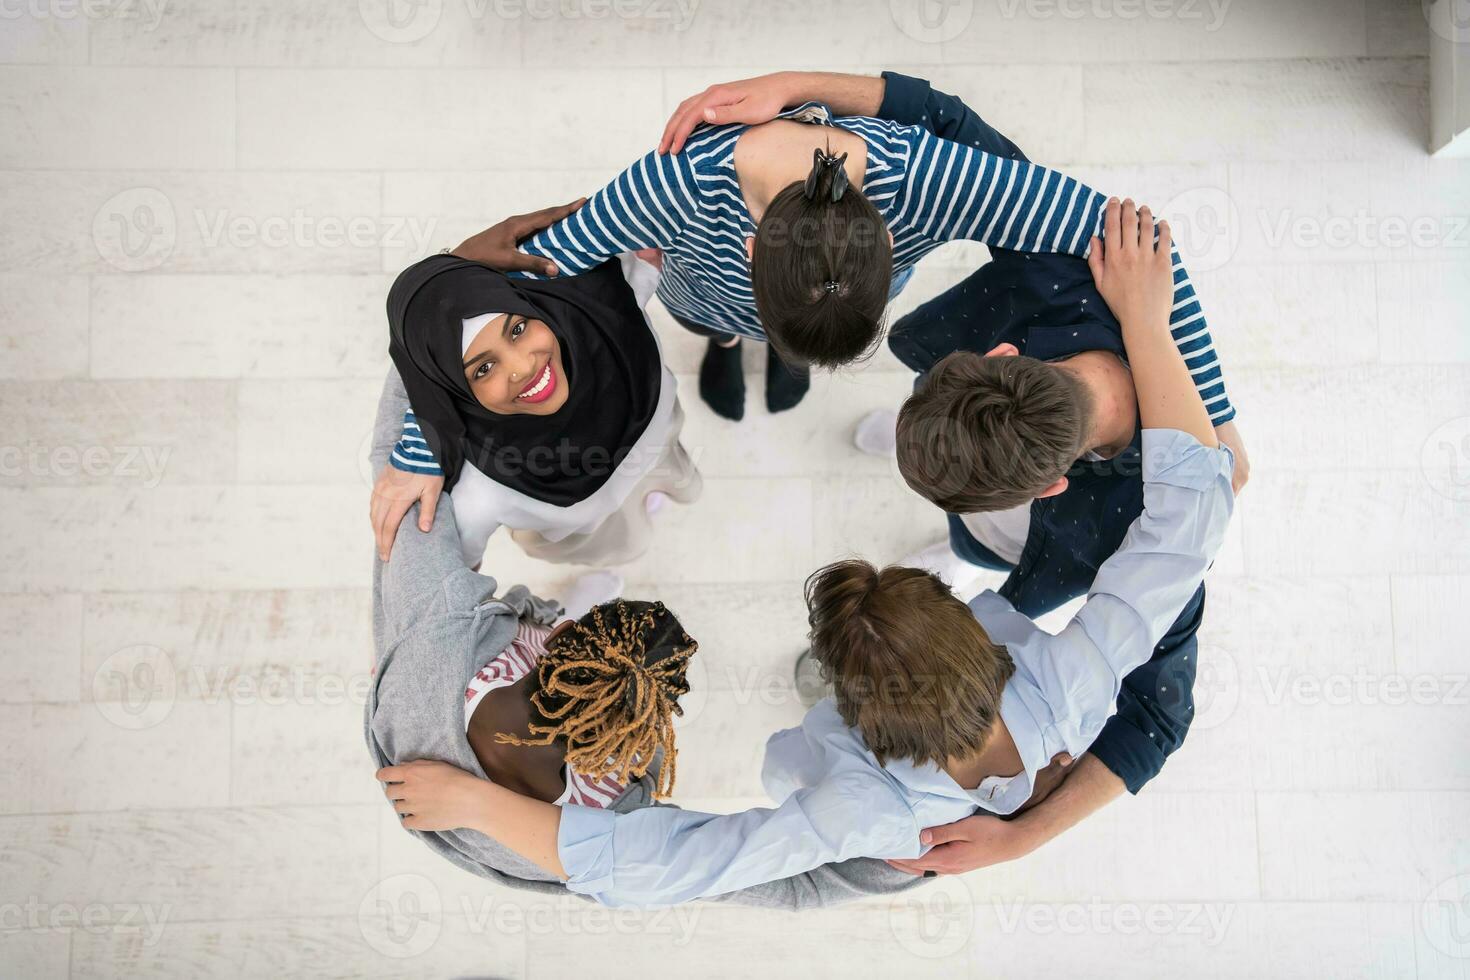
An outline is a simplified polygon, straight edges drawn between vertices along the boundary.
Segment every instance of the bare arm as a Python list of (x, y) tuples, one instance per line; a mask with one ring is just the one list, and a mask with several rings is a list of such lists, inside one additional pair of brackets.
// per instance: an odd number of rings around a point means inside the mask
[(678, 154), (692, 131), (702, 123), (721, 125), (733, 123), (756, 125), (774, 119), (783, 109), (809, 101), (823, 102), (840, 116), (875, 116), (882, 104), (886, 84), (883, 78), (839, 73), (786, 71), (715, 85), (682, 101), (668, 121), (657, 152)]
[(443, 762), (420, 760), (382, 768), (375, 774), (406, 828), (418, 831), (437, 831), (468, 828), (493, 838), (558, 878), (567, 878), (559, 858), (557, 843), (562, 811), (557, 806), (519, 794)]
[(1192, 436), (1206, 447), (1218, 446), (1213, 424), (1168, 326), (1173, 290), (1168, 223), (1156, 223), (1147, 205), (1136, 211), (1132, 199), (1120, 203), (1113, 197), (1105, 208), (1103, 240), (1094, 238), (1088, 260), (1100, 293), (1120, 321), (1138, 400), (1139, 413), (1145, 428), (1179, 430)]
[(1033, 849), (1048, 842), (1082, 821), (1124, 793), (1125, 786), (1122, 780), (1091, 754), (1086, 754), (1070, 769), (1070, 773), (1050, 795), (1012, 821), (1032, 843)]

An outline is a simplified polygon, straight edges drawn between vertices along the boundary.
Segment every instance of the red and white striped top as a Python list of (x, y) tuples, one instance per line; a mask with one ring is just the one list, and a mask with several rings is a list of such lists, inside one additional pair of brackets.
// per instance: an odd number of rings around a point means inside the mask
[[(546, 642), (551, 628), (522, 621), (512, 642), (500, 655), (476, 672), (465, 691), (465, 721), (467, 729), (479, 702), (490, 691), (516, 683), (532, 670), (547, 651)], [(595, 779), (566, 766), (564, 775), (566, 787), (561, 796), (555, 801), (556, 805), (574, 804), (605, 809), (624, 792), (626, 785), (611, 775)]]

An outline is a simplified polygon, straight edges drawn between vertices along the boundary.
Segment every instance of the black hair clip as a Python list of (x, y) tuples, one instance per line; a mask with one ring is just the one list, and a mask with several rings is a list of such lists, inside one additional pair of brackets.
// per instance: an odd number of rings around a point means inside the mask
[(844, 153), (839, 156), (828, 155), (822, 148), (815, 148), (814, 153), (814, 161), (812, 169), (805, 181), (804, 190), (805, 197), (810, 200), (816, 198), (822, 174), (826, 171), (831, 171), (830, 198), (832, 202), (839, 201), (849, 186), (849, 179), (844, 166), (848, 154)]

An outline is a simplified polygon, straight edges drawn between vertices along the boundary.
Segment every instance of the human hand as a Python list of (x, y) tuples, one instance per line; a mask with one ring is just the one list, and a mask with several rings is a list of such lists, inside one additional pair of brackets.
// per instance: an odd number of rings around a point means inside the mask
[(490, 802), (487, 798), (490, 782), (447, 763), (428, 760), (417, 760), (400, 765), (385, 767), (377, 771), (376, 777), (383, 785), (385, 795), (401, 818), (403, 826), (411, 830), (436, 831), (466, 828), (473, 829)]
[(554, 277), (559, 270), (551, 260), (525, 254), (517, 249), (518, 243), (573, 213), (585, 203), (586, 198), (581, 198), (564, 205), (551, 207), (530, 213), (511, 216), (462, 242), (451, 254), (503, 272), (522, 271)]
[(1155, 245), (1155, 221), (1148, 206), (1136, 209), (1131, 198), (1121, 203), (1114, 197), (1106, 204), (1103, 239), (1093, 238), (1088, 260), (1096, 286), (1125, 331), (1168, 329), (1169, 317), (1173, 301), (1173, 282), (1170, 232), (1166, 221), (1157, 223), (1158, 241)]
[(1250, 462), (1243, 439), (1236, 426), (1234, 420), (1215, 426), (1216, 439), (1230, 448), (1235, 458), (1235, 462), (1232, 478), (1233, 493), (1238, 497), (1249, 479), (1250, 473)]
[(419, 530), (426, 533), (432, 529), (438, 501), (445, 481), (443, 476), (407, 472), (387, 464), (382, 469), (374, 485), (370, 506), (370, 522), (374, 532), (380, 560), (387, 562), (401, 521), (415, 502), (420, 504)]
[(667, 123), (657, 152), (679, 154), (689, 136), (700, 123), (716, 125), (734, 123), (754, 125), (773, 120), (786, 106), (795, 103), (797, 72), (779, 72), (771, 74), (714, 85), (680, 103)]
[(988, 814), (978, 814), (953, 823), (927, 829), (921, 832), (920, 843), (935, 845), (921, 857), (908, 860), (888, 860), (888, 865), (916, 876), (932, 871), (938, 874), (959, 874), (1022, 857), (1036, 847), (1025, 824), (1020, 821), (1007, 821)]

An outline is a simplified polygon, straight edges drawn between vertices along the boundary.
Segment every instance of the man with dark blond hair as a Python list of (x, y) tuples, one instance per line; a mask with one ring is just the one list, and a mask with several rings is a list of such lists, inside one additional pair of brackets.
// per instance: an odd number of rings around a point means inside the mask
[(1093, 397), (1083, 380), (1068, 368), (1021, 356), (986, 357), (963, 351), (950, 354), (932, 369), (903, 407), (896, 425), (896, 449), (901, 474), (912, 489), (947, 512), (957, 514), (985, 513), (1027, 505), (1034, 499), (1053, 495), (1065, 488), (1065, 473), (1090, 447)]

